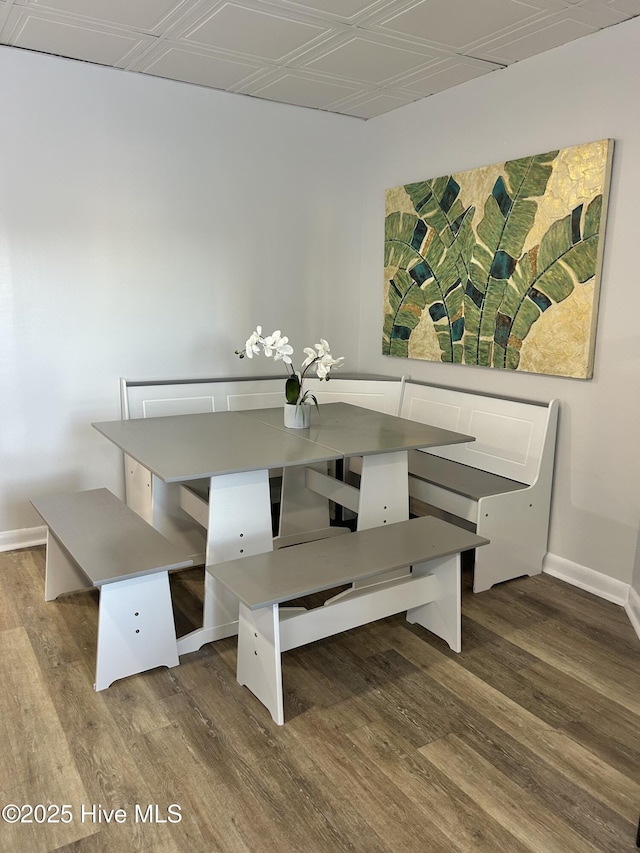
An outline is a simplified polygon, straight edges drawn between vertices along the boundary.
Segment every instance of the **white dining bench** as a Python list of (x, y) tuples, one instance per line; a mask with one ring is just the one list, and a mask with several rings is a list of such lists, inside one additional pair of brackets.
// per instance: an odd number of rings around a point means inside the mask
[(443, 513), (443, 518), (472, 526), (477, 533), (490, 539), (491, 544), (476, 555), (474, 570), (474, 592), (487, 591), (492, 585), (526, 575), (531, 576), (541, 573), (546, 554), (551, 506), (559, 402), (555, 400), (544, 402), (520, 400), (429, 385), (411, 380), (406, 382), (400, 412), (402, 417), (473, 435), (475, 442), (414, 450), (409, 453), (409, 493), (411, 497)]
[[(334, 539), (325, 539), (209, 566), (206, 571), (240, 600), (237, 669), (237, 681), (248, 688), (267, 708), (278, 726), (284, 723), (281, 655), (286, 651), (406, 610), (407, 621), (419, 624), (443, 639), (457, 653), (461, 648), (461, 604), (460, 553), (489, 543), (487, 539), (434, 517), (423, 517), (367, 529)], [(316, 608), (280, 607), (283, 603), (344, 585), (353, 585)], [(395, 571), (398, 576), (383, 580), (378, 577)]]
[(141, 518), (106, 488), (40, 498), (31, 502), (47, 526), (45, 600), (50, 601), (63, 594), (94, 588), (100, 591), (95, 682), (96, 691), (106, 689), (113, 681), (163, 665), (171, 667), (179, 664), (174, 620), (167, 572), (192, 566), (194, 561)]

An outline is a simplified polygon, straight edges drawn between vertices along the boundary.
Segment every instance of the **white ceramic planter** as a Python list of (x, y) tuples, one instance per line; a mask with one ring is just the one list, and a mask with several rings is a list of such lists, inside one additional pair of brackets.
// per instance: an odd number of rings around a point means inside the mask
[(285, 427), (293, 429), (303, 429), (310, 427), (310, 403), (303, 403), (298, 405), (287, 403), (284, 406), (284, 423)]

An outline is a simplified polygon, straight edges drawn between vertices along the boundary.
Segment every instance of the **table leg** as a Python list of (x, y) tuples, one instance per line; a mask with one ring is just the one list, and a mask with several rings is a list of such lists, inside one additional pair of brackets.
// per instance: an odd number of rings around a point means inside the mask
[[(269, 479), (267, 470), (222, 475), (211, 478), (209, 493), (209, 514), (207, 531), (206, 564), (209, 565), (269, 551), (273, 548)], [(206, 571), (203, 610), (203, 626), (178, 640), (178, 651), (180, 655), (197, 650), (206, 643), (237, 634), (239, 605), (238, 600)]]
[(153, 483), (150, 471), (128, 455), (124, 455), (126, 503), (130, 507), (148, 523), (153, 525)]
[[(306, 487), (306, 466), (301, 465), (284, 468), (281, 498), (279, 537), (287, 537), (312, 531), (328, 528), (330, 524), (329, 503), (325, 497)], [(309, 467), (326, 475), (328, 468), (327, 463), (323, 463)]]
[(363, 456), (362, 463), (357, 529), (361, 530), (409, 519), (408, 472), (408, 456), (406, 450), (391, 453)]
[[(362, 462), (357, 530), (362, 530), (406, 520), (409, 518), (408, 474), (408, 455), (406, 451), (364, 456)], [(408, 574), (409, 569), (405, 568), (386, 573), (377, 577), (376, 581), (390, 580)], [(366, 587), (370, 581), (354, 581), (353, 588)]]
[(181, 500), (180, 485), (176, 483), (166, 483), (151, 474), (149, 470), (129, 456), (125, 454), (125, 480), (127, 505), (172, 542), (185, 550), (197, 566), (203, 564), (205, 559), (205, 538), (200, 524), (194, 523), (193, 519), (181, 509)]

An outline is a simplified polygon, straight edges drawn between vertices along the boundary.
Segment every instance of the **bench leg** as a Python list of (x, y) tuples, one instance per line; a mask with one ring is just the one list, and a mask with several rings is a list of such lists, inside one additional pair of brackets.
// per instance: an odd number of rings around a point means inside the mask
[[(394, 453), (378, 454), (363, 457), (360, 484), (360, 492), (357, 525), (358, 531), (407, 520), (409, 516), (408, 479), (408, 458), (407, 451), (399, 451)], [(391, 571), (379, 576), (378, 581), (400, 577), (408, 575), (408, 568)], [(353, 585), (354, 589), (368, 585), (369, 581), (356, 581)]]
[(454, 652), (461, 652), (461, 558), (459, 553), (441, 559), (413, 565), (413, 575), (428, 574), (435, 576), (437, 583), (437, 591), (433, 601), (407, 611), (407, 621), (420, 624), (428, 630), (445, 640)]
[(62, 594), (80, 590), (94, 588), (85, 574), (63, 548), (48, 528), (47, 534), (45, 582), (45, 601), (53, 600)]
[(179, 664), (175, 629), (168, 577), (168, 572), (164, 571), (142, 577), (105, 584), (100, 588), (100, 598), (95, 689), (99, 691), (105, 689), (115, 680), (163, 665), (173, 667)]
[(490, 540), (489, 544), (476, 550), (474, 568), (474, 593), (485, 591), (495, 584), (518, 577), (540, 575), (547, 548), (548, 524), (548, 505), (529, 489), (518, 492), (481, 498), (478, 504), (478, 516), (476, 533)]
[(277, 604), (252, 611), (240, 602), (240, 615), (238, 639), (237, 679), (240, 684), (245, 686), (266, 706), (277, 725), (283, 725), (284, 721), (279, 614), (279, 608)]

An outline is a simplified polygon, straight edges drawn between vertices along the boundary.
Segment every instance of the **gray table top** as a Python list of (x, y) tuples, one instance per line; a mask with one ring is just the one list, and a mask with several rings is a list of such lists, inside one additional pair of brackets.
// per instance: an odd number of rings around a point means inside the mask
[(93, 423), (96, 429), (125, 452), (165, 482), (181, 482), (224, 474), (320, 462), (338, 458), (341, 454), (322, 445), (314, 443), (290, 430), (279, 430), (259, 421), (246, 417), (242, 412), (218, 412)]
[(303, 431), (284, 428), (282, 407), (234, 412), (221, 412), (102, 422), (92, 424), (103, 435), (165, 482), (180, 482), (223, 474), (320, 462), (351, 456), (359, 456), (471, 441), (473, 437), (404, 419), (345, 403), (320, 404), (319, 413), (313, 408), (311, 426)]
[[(472, 436), (395, 416), (347, 403), (339, 402), (320, 404), (317, 411), (312, 405), (310, 428), (299, 431), (311, 441), (331, 448), (343, 457), (367, 455), (461, 443), (475, 440)], [(245, 411), (245, 415), (284, 430), (282, 410), (271, 408)]]

